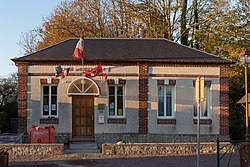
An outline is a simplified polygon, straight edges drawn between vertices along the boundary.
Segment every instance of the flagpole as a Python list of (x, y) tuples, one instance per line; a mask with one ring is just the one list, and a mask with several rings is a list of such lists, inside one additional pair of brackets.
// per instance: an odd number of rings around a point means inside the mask
[[(84, 40), (84, 29), (83, 28), (81, 33), (81, 37)], [(82, 66), (84, 71), (84, 58), (82, 58)], [(84, 48), (83, 48), (83, 52), (84, 52)], [(84, 47), (84, 46), (83, 47)]]
[[(85, 74), (84, 73), (84, 57), (82, 57), (82, 66), (83, 70), (82, 68), (83, 76), (83, 78), (82, 89), (83, 94), (84, 92), (85, 81), (84, 78)], [(84, 40), (84, 29), (82, 29), (81, 34), (81, 39)], [(83, 55), (85, 50), (84, 49), (84, 44), (82, 50), (83, 48)]]
[[(84, 41), (84, 29), (82, 29), (81, 33), (81, 37)], [(82, 58), (82, 71), (84, 71), (84, 58)], [(83, 51), (84, 53), (84, 49), (83, 47)]]

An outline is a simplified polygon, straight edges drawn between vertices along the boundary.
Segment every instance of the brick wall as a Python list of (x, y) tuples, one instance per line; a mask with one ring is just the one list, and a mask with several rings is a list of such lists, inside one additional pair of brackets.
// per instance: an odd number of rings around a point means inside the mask
[(229, 135), (229, 75), (228, 70), (229, 66), (227, 65), (221, 65), (220, 68), (220, 134), (225, 135)]
[(27, 130), (27, 91), (28, 73), (28, 68), (27, 63), (18, 63), (18, 99), (18, 132), (21, 133), (26, 132)]
[(139, 133), (142, 134), (147, 134), (148, 132), (148, 96), (148, 65), (146, 64), (139, 64)]

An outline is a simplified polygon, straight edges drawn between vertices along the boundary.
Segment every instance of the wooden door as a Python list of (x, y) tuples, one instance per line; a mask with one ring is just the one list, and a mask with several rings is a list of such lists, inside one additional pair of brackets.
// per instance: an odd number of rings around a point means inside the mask
[(72, 133), (73, 137), (79, 137), (86, 136), (90, 137), (94, 135), (94, 96), (72, 96)]

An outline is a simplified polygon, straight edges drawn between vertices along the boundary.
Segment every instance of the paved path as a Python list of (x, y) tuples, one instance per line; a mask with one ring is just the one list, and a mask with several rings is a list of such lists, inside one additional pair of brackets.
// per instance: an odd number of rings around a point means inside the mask
[[(71, 160), (63, 161), (64, 160), (56, 161), (50, 161), (16, 162), (10, 162), (9, 165), (11, 167), (48, 167), (196, 167), (196, 160), (197, 156), (196, 155), (192, 156), (155, 156), (143, 157), (139, 157), (131, 158), (133, 157), (120, 158), (112, 157), (114, 158), (94, 159), (75, 160)], [(224, 156), (221, 162), (221, 167), (239, 167), (240, 165), (239, 155), (237, 153), (233, 153), (231, 159), (229, 163), (230, 153)], [(200, 167), (217, 167), (216, 160), (216, 155), (201, 155)]]

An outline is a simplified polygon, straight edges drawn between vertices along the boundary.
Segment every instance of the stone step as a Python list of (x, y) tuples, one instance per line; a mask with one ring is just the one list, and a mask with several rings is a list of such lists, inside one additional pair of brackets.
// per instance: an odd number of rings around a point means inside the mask
[(67, 149), (65, 151), (64, 149), (64, 154), (85, 154), (96, 153), (100, 153), (102, 152), (98, 149), (92, 150), (77, 150), (73, 149), (75, 150)]
[(72, 139), (72, 143), (81, 142), (79, 143), (84, 142), (95, 142), (95, 139), (92, 137), (75, 137), (73, 138)]
[(98, 147), (96, 143), (72, 143), (70, 144), (69, 145), (69, 149), (75, 149), (78, 150), (76, 149), (87, 150), (91, 150), (98, 149)]

